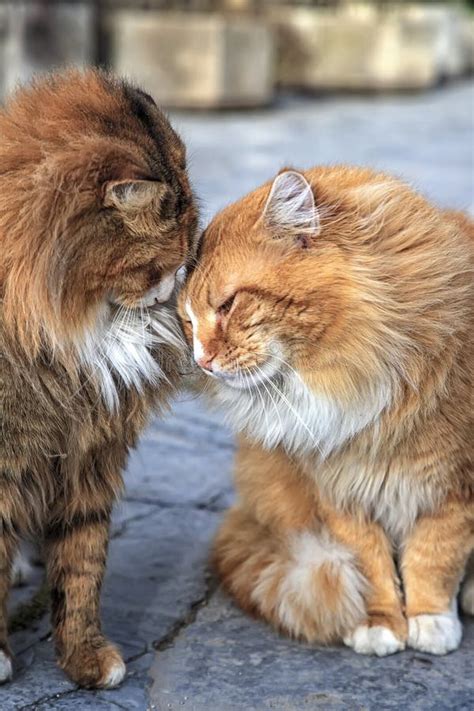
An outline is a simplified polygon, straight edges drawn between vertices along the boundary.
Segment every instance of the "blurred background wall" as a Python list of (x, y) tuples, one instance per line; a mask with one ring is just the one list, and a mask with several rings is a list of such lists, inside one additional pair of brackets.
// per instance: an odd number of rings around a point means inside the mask
[(61, 66), (98, 64), (132, 77), (150, 91), (158, 102), (170, 107), (210, 109), (228, 107), (252, 107), (270, 104), (281, 90), (296, 90), (317, 95), (323, 92), (367, 92), (424, 90), (470, 73), (474, 70), (474, 16), (471, 2), (351, 2), (340, 0), (128, 0), (73, 1), (36, 0), (7, 2), (0, 3), (0, 97), (33, 74)]

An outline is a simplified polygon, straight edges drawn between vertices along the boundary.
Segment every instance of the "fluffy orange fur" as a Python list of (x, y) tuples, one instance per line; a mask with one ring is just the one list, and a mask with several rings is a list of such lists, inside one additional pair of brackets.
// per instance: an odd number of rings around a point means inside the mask
[[(181, 296), (180, 310), (198, 364), (212, 376), (212, 398), (242, 435), (237, 461), (238, 504), (227, 514), (214, 546), (214, 561), (225, 585), (241, 606), (263, 617), (287, 633), (312, 641), (342, 640), (359, 652), (385, 655), (408, 646), (441, 655), (459, 646), (461, 634), (456, 597), (474, 542), (474, 506), (472, 388), (473, 325), (472, 308), (473, 223), (461, 214), (439, 210), (402, 183), (385, 174), (348, 167), (330, 167), (299, 173), (289, 169), (220, 213), (205, 231), (198, 264)], [(466, 610), (473, 612), (472, 582), (467, 579), (463, 599)]]

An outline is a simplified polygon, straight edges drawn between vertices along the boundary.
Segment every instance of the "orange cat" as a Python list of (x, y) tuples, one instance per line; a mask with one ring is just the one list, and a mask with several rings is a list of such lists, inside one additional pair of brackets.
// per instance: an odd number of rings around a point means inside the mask
[[(286, 633), (311, 641), (342, 641), (360, 653), (386, 655), (408, 647), (444, 655), (459, 646), (462, 630), (457, 611), (457, 593), (474, 543), (472, 390), (472, 284), (473, 226), (465, 216), (436, 209), (402, 183), (386, 175), (344, 166), (299, 172), (288, 170), (219, 214), (204, 233), (199, 262), (181, 296), (181, 312), (197, 363), (214, 378), (212, 394), (242, 436), (237, 461), (238, 503), (227, 515), (215, 543), (214, 559), (225, 586), (243, 608), (261, 616)], [(468, 579), (462, 597), (466, 612), (474, 612), (473, 580)]]

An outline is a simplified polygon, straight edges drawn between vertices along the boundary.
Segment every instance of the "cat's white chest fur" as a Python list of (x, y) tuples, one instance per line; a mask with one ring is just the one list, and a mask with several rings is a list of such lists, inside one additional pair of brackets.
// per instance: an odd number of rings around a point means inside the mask
[(345, 461), (342, 456), (339, 461), (330, 459), (320, 467), (308, 468), (309, 474), (313, 476), (321, 492), (339, 509), (348, 510), (355, 505), (364, 511), (369, 518), (380, 523), (393, 543), (398, 546), (406, 539), (420, 514), (433, 511), (439, 505), (441, 490), (432, 480), (420, 480), (410, 471), (391, 467), (388, 474), (383, 462), (377, 463), (370, 459)]
[(432, 485), (416, 482), (410, 472), (395, 472), (388, 480), (382, 467), (379, 472), (372, 461), (345, 462), (343, 456), (335, 466), (330, 455), (367, 427), (374, 424), (391, 401), (391, 387), (386, 384), (379, 384), (358, 401), (353, 401), (349, 407), (310, 391), (297, 374), (290, 374), (279, 387), (267, 380), (259, 389), (237, 390), (222, 386), (218, 387), (218, 398), (231, 425), (238, 431), (244, 431), (251, 438), (269, 449), (281, 444), (289, 453), (302, 457), (309, 475), (314, 477), (316, 485), (338, 508), (345, 509), (354, 504), (361, 507), (372, 519), (380, 522), (395, 542), (401, 542), (412, 527), (420, 512), (431, 509), (436, 503), (436, 490)]
[(83, 365), (98, 381), (103, 399), (109, 410), (113, 411), (118, 406), (118, 396), (117, 383), (121, 381), (125, 387), (140, 390), (146, 383), (156, 385), (161, 381), (166, 379), (166, 373), (152, 352), (163, 345), (170, 345), (182, 352), (184, 345), (174, 310), (161, 306), (158, 310), (146, 309), (120, 309), (111, 319), (107, 312), (95, 330), (87, 335), (79, 349), (79, 356)]
[(382, 385), (367, 393), (363, 399), (355, 401), (348, 407), (322, 394), (316, 394), (310, 390), (295, 372), (287, 375), (282, 383), (277, 385), (270, 380), (263, 382), (259, 388), (236, 390), (221, 385), (218, 389), (218, 399), (224, 407), (225, 416), (233, 427), (238, 431), (243, 430), (268, 449), (281, 444), (292, 454), (309, 455), (316, 451), (324, 458), (375, 420), (389, 403), (391, 399), (390, 387)]

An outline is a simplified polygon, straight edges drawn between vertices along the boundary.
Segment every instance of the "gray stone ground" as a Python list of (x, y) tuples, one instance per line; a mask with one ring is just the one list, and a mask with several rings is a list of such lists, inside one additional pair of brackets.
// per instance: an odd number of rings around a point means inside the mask
[[(407, 709), (460, 711), (474, 708), (474, 622), (467, 622), (462, 649), (442, 659), (409, 651), (383, 660), (358, 656), (348, 649), (311, 647), (279, 638), (272, 630), (237, 611), (217, 588), (205, 569), (209, 544), (222, 513), (231, 500), (232, 441), (217, 416), (206, 413), (202, 405), (189, 396), (181, 398), (169, 419), (153, 422), (130, 461), (127, 474), (127, 494), (116, 515), (103, 601), (103, 615), (107, 632), (121, 646), (128, 661), (128, 676), (121, 689), (94, 693), (77, 690), (55, 665), (47, 614), (12, 636), (16, 665), (14, 682), (0, 689), (0, 711), (56, 709), (129, 710), (237, 711), (244, 710), (308, 711), (314, 709)], [(464, 84), (423, 95), (372, 98), (284, 99), (272, 110), (250, 113), (179, 115), (172, 117), (188, 143), (194, 184), (202, 199), (205, 217), (269, 177), (282, 165), (308, 166), (327, 162), (367, 163), (403, 176), (441, 204), (465, 209), (474, 207), (473, 162), (473, 86)], [(15, 592), (11, 607), (33, 595), (34, 585)]]

